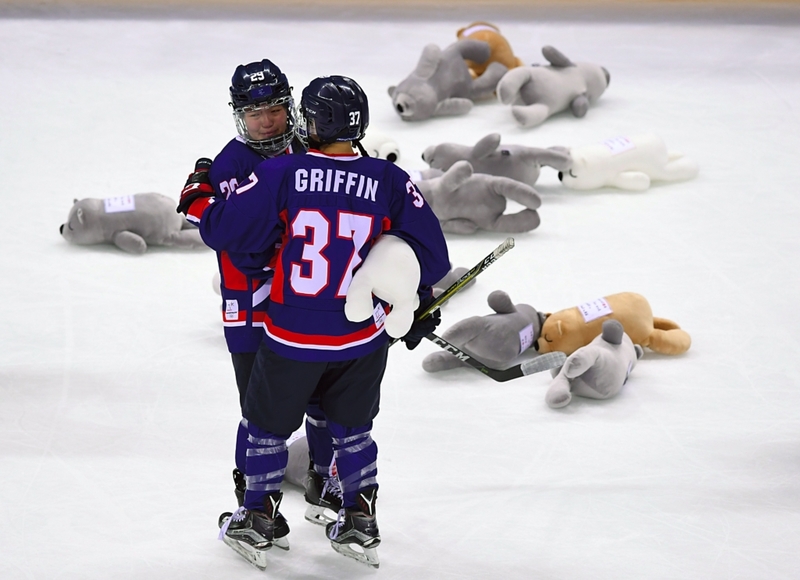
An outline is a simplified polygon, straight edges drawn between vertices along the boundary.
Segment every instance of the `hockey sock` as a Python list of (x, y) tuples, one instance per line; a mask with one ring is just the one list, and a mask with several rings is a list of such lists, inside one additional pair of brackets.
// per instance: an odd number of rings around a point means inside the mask
[(266, 495), (275, 492), (279, 492), (288, 461), (288, 451), (285, 436), (278, 435), (262, 430), (251, 422), (248, 422), (248, 447), (246, 453), (246, 478), (247, 486), (245, 497), (244, 507), (251, 510), (264, 511), (264, 499)]
[(318, 401), (311, 401), (307, 407), (305, 427), (308, 446), (314, 470), (319, 474), (326, 478), (330, 476), (330, 471), (333, 458), (333, 453), (332, 440), (325, 416), (319, 407)]
[(328, 420), (328, 427), (333, 437), (334, 456), (343, 494), (343, 508), (356, 508), (356, 496), (359, 490), (369, 487), (377, 488), (377, 456), (378, 448), (371, 436), (372, 422), (365, 426), (353, 428), (345, 427), (332, 421)]
[(235, 464), (237, 469), (244, 474), (246, 473), (246, 455), (248, 443), (248, 423), (246, 419), (242, 418), (239, 423), (236, 437), (235, 456)]

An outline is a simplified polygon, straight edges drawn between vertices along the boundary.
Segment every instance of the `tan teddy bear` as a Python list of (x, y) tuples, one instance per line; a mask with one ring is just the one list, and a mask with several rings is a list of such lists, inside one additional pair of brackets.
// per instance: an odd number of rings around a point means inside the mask
[(653, 316), (650, 305), (644, 297), (635, 293), (625, 292), (608, 296), (570, 308), (546, 315), (538, 341), (538, 349), (540, 353), (559, 351), (569, 355), (589, 343), (602, 332), (602, 325), (605, 320), (612, 319), (618, 320), (634, 344), (641, 345), (661, 354), (674, 355), (680, 354), (688, 350), (691, 344), (691, 337), (673, 321)]
[(489, 59), (482, 63), (466, 60), (467, 65), (473, 78), (476, 78), (483, 74), (491, 62), (498, 62), (510, 69), (524, 65), (522, 61), (514, 55), (509, 43), (505, 37), (501, 35), (498, 27), (490, 23), (479, 21), (471, 24), (457, 31), (457, 38), (462, 39), (466, 38), (483, 41), (489, 44), (491, 50)]

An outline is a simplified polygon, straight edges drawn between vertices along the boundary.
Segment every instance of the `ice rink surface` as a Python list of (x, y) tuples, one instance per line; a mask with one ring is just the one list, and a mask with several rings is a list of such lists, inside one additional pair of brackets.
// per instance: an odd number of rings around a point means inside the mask
[[(492, 17), (523, 61), (542, 63), (541, 46), (551, 43), (572, 59), (600, 63), (611, 72), (611, 86), (583, 120), (563, 113), (530, 130), (520, 128), (500, 102), (480, 103), (467, 116), (404, 124), (394, 112), (386, 88), (408, 76), (427, 42), (447, 46), (468, 21), (452, 20), (294, 20), (0, 19), (0, 183), (4, 218), (0, 233), (0, 519), (0, 578), (11, 579), (423, 578), (796, 580), (800, 575), (800, 274), (800, 204), (797, 191), (800, 144), (800, 25), (708, 21), (525, 21)], [(694, 339), (687, 354), (671, 357), (647, 351), (619, 396), (605, 402), (578, 399), (563, 410), (551, 410), (543, 400), (551, 377), (540, 374), (500, 384), (470, 369), (426, 374), (420, 361), (436, 347), (426, 342), (414, 351), (393, 347), (373, 436), (379, 445), (381, 568), (376, 572), (334, 553), (320, 528), (304, 521), (302, 491), (287, 486), (283, 509), (292, 527), (290, 552), (273, 551), (264, 576), (215, 539), (217, 514), (235, 507), (230, 474), (238, 407), (231, 363), (222, 337), (213, 252), (152, 248), (139, 258), (110, 247), (69, 246), (58, 234), (74, 198), (118, 196), (154, 190), (176, 198), (197, 156), (214, 156), (234, 134), (226, 93), (234, 66), (266, 57), (278, 62), (299, 92), (316, 75), (347, 74), (362, 83), (371, 100), (372, 128), (397, 139), (404, 169), (423, 169), (422, 149), (446, 141), (471, 144), (490, 132), (501, 132), (504, 142), (541, 147), (582, 145), (621, 135), (654, 132), (701, 166), (698, 178), (634, 193), (606, 189), (585, 193), (563, 189), (552, 169), (544, 168), (536, 186), (543, 198), (540, 228), (516, 237), (517, 247), (444, 308), (442, 329), (471, 315), (490, 313), (485, 297), (495, 288), (548, 313), (624, 290), (646, 296), (655, 314), (678, 322)], [(502, 233), (447, 237), (454, 265), (471, 267), (506, 237)]]

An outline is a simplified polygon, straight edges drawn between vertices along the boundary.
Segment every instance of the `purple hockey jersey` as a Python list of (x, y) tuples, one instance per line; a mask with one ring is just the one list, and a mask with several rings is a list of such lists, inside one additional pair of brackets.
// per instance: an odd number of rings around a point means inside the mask
[[(446, 275), (450, 267), (447, 248), (438, 220), (406, 172), (388, 161), (354, 155), (329, 155), (313, 150), (305, 155), (292, 155), (268, 160), (258, 166), (247, 182), (241, 183), (227, 201), (204, 198), (196, 200), (189, 209), (188, 218), (198, 224), (203, 239), (212, 248), (249, 256), (245, 262), (251, 267), (254, 256), (258, 256), (262, 266), (269, 264), (274, 270), (269, 306), (264, 320), (265, 340), (276, 353), (295, 360), (328, 361), (353, 359), (370, 353), (388, 340), (380, 317), (359, 323), (348, 322), (344, 314), (345, 296), (354, 272), (363, 261), (374, 241), (382, 234), (395, 235), (408, 243), (419, 261), (421, 274), (420, 287), (426, 289)], [(273, 251), (277, 241), (281, 249)]]
[[(256, 352), (263, 339), (263, 322), (268, 302), (269, 288), (272, 274), (261, 272), (255, 277), (237, 268), (227, 251), (217, 251), (217, 258), (220, 275), (220, 289), (222, 301), (222, 321), (228, 350), (233, 353), (246, 352)], [(218, 197), (227, 198), (235, 191), (239, 183), (246, 181), (253, 170), (266, 158), (246, 145), (242, 138), (237, 136), (229, 142), (215, 158), (209, 172), (209, 177)], [(294, 142), (285, 153), (304, 153), (305, 150), (299, 142)]]

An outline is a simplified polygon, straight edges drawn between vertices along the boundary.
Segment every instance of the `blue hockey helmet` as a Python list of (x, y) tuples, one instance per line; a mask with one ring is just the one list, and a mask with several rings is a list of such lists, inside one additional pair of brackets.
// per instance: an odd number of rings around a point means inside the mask
[[(279, 154), (288, 147), (294, 136), (295, 118), (294, 103), (287, 77), (280, 68), (269, 60), (265, 59), (261, 61), (238, 66), (233, 75), (229, 91), (231, 100), (230, 104), (233, 109), (233, 114), (239, 134), (251, 148), (265, 155)], [(269, 109), (276, 106), (283, 106), (287, 113), (287, 125), (283, 133), (263, 139), (256, 139), (250, 135), (245, 122), (245, 115)]]
[(369, 123), (369, 110), (367, 97), (362, 88), (352, 79), (341, 75), (315, 78), (302, 92), (299, 123), (301, 131), (305, 129), (308, 137), (323, 144), (341, 141), (358, 141), (363, 138)]

